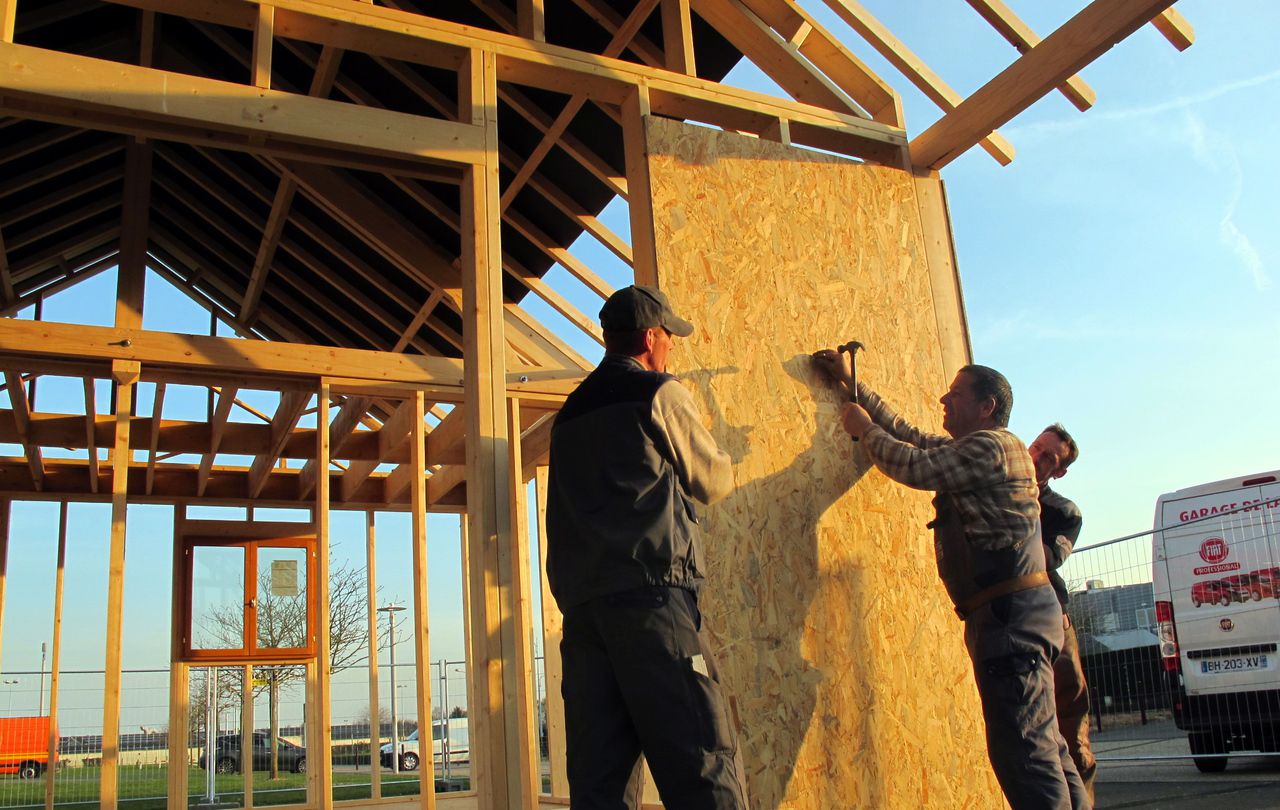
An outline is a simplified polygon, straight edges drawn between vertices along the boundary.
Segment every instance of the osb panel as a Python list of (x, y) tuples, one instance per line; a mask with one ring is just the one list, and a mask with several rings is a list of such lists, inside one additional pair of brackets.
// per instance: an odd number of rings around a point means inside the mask
[(726, 501), (705, 511), (708, 584), (703, 601), (739, 718), (752, 808), (1003, 808), (985, 756), (979, 704), (962, 641), (962, 629), (937, 578), (927, 522), (932, 516), (930, 495), (893, 484), (869, 464), (837, 425), (838, 399), (814, 374), (807, 357), (812, 350), (856, 338), (866, 345), (858, 373), (922, 427), (940, 428), (939, 395), (946, 387), (912, 181), (907, 174), (672, 121), (652, 119), (647, 127), (660, 283), (696, 327), (695, 335), (676, 344), (671, 365), (699, 396), (717, 439), (735, 456), (738, 488)]

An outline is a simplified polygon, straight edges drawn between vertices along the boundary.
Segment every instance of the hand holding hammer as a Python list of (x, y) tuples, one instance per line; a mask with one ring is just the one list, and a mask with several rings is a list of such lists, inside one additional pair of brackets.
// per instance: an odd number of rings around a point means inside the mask
[[(859, 404), (857, 386), (856, 363), (856, 352), (864, 347), (858, 340), (839, 345), (836, 349), (822, 349), (812, 355), (816, 365), (832, 380), (844, 384), (848, 390), (849, 402), (842, 411), (842, 424), (856, 442), (871, 423), (870, 417)], [(849, 353), (849, 363), (846, 370), (842, 354)]]

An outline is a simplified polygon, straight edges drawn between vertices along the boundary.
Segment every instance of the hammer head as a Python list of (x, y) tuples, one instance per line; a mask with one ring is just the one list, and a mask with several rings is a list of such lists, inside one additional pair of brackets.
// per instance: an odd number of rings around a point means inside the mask
[(857, 351), (864, 348), (863, 344), (858, 341), (851, 341), (842, 345), (838, 346), (838, 352), (850, 352), (851, 357), (855, 355)]

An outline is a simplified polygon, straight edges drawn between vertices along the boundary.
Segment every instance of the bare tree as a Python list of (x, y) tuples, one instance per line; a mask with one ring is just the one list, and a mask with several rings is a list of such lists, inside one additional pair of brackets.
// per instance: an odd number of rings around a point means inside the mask
[[(362, 664), (368, 659), (369, 632), (367, 610), (366, 568), (338, 563), (330, 571), (328, 611), (321, 604), (317, 621), (329, 621), (329, 669), (331, 673)], [(294, 648), (307, 645), (307, 593), (283, 595), (272, 590), (270, 569), (260, 574), (257, 605), (257, 631), (256, 646), (260, 649)], [(281, 692), (294, 686), (305, 678), (305, 669), (299, 665), (254, 665), (253, 670), (253, 695), (267, 692), (270, 720), (270, 778), (278, 779), (278, 756), (279, 706)], [(233, 649), (243, 646), (244, 618), (242, 606), (234, 603), (217, 606), (204, 617), (201, 628), (222, 646)], [(220, 691), (240, 692), (241, 668), (231, 668), (226, 685), (220, 683)]]

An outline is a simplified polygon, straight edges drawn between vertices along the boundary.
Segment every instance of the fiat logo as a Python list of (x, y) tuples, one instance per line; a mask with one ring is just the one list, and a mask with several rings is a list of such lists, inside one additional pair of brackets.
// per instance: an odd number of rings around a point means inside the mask
[(1222, 538), (1213, 537), (1205, 540), (1201, 543), (1199, 552), (1202, 559), (1208, 563), (1219, 563), (1227, 558), (1229, 551), (1229, 547)]
[(1234, 628), (1234, 623), (1231, 618), (1224, 618), (1220, 620), (1219, 625), (1222, 631), (1227, 632), (1231, 632)]

